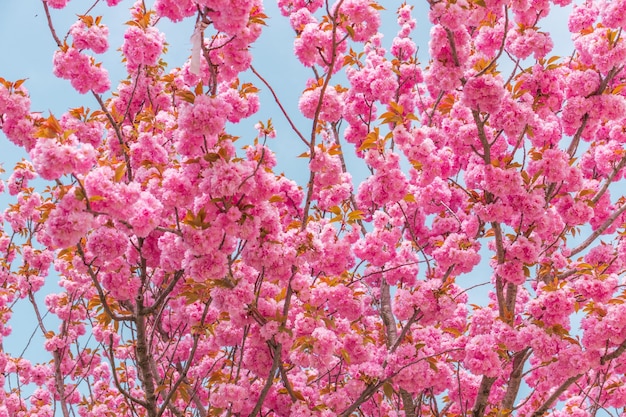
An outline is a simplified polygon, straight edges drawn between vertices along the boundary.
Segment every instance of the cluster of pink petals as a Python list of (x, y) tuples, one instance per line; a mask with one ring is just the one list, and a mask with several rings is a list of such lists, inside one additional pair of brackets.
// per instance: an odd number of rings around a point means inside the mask
[[(408, 3), (398, 8), (398, 34), (387, 41), (380, 32), (380, 5), (370, 0), (344, 0), (325, 7), (321, 0), (280, 0), (277, 5), (295, 32), (293, 55), (316, 76), (304, 84), (297, 111), (314, 124), (309, 137), (292, 118), (297, 135), (284, 135), (271, 124), (252, 121), (242, 151), (230, 131), (258, 111), (264, 92), (245, 81), (266, 16), (259, 0), (156, 0), (153, 11), (136, 1), (121, 49), (128, 73), (110, 99), (98, 96), (109, 91), (108, 73), (87, 53), (102, 53), (108, 49), (108, 28), (83, 16), (69, 30), (70, 45), (54, 53), (54, 72), (81, 93), (95, 92), (100, 105), (96, 112), (79, 108), (46, 120), (31, 112), (27, 91), (18, 83), (0, 82), (0, 126), (9, 139), (28, 150), (30, 162), (21, 161), (1, 188), (14, 200), (0, 216), (0, 342), (11, 336), (12, 309), (24, 298), (39, 303), (37, 291), (49, 292), (42, 305), (60, 321), (45, 331), (42, 347), (53, 359), (40, 365), (0, 351), (0, 383), (34, 388), (28, 398), (16, 388), (0, 390), (0, 416), (52, 416), (60, 404), (85, 417), (128, 414), (130, 407), (149, 408), (152, 397), (164, 415), (207, 414), (297, 416), (405, 415), (408, 396), (425, 416), (441, 404), (452, 415), (505, 413), (502, 407), (517, 383), (524, 387), (510, 406), (519, 415), (590, 416), (600, 407), (625, 407), (626, 313), (623, 290), (626, 249), (624, 200), (615, 184), (625, 178), (626, 104), (623, 0), (591, 0), (575, 6), (568, 23), (576, 51), (567, 59), (551, 57), (553, 42), (542, 26), (551, 6), (568, 4), (568, 0), (502, 0), (434, 2), (430, 6), (429, 62), (420, 63), (420, 49), (411, 37), (418, 24)], [(192, 59), (172, 71), (162, 62), (166, 37), (157, 27), (161, 17), (177, 22), (196, 15)], [(300, 153), (295, 142), (275, 154), (273, 149), (299, 137), (306, 146), (303, 165), (310, 181), (298, 184), (280, 173), (282, 152)], [(52, 266), (59, 291), (47, 291)], [(510, 58), (517, 64), (508, 75), (502, 63)], [(69, 1), (48, 0), (51, 8), (63, 8)], [(51, 187), (36, 193), (36, 177)]]
[(77, 48), (70, 47), (65, 50), (56, 51), (53, 60), (53, 72), (55, 76), (68, 80), (71, 84), (79, 93), (84, 94), (90, 91), (98, 93), (103, 93), (109, 90), (110, 84), (107, 71), (98, 64), (96, 64), (93, 58), (80, 52)]
[(105, 26), (94, 24), (89, 25), (83, 20), (79, 20), (72, 25), (69, 32), (73, 39), (73, 46), (77, 49), (81, 50), (86, 49), (90, 49), (96, 53), (103, 53), (109, 48), (108, 39), (109, 29)]

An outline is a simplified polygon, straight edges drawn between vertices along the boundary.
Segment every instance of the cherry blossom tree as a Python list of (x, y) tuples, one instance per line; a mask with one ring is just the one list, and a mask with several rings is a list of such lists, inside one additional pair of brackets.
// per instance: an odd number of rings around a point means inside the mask
[[(379, 30), (384, 3), (373, 0), (278, 0), (281, 15), (266, 16), (261, 0), (175, 0), (137, 1), (132, 8), (120, 52), (128, 77), (113, 81), (99, 57), (111, 47), (106, 17), (84, 13), (69, 29), (55, 26), (55, 9), (64, 8), (68, 0), (41, 1), (57, 51), (51, 51), (55, 75), (84, 96), (85, 105), (56, 115), (31, 112), (27, 81), (0, 79), (0, 125), (6, 137), (29, 153), (0, 185), (13, 201), (3, 213), (0, 235), (0, 342), (21, 319), (11, 314), (18, 301), (30, 302), (44, 341), (38, 362), (0, 350), (0, 417), (211, 416), (566, 416), (623, 415), (626, 403), (626, 294), (623, 283), (626, 266), (626, 202), (619, 192), (626, 165), (626, 50), (625, 0), (590, 0), (574, 5), (566, 23), (575, 47), (569, 56), (557, 57), (543, 18), (569, 0), (432, 0), (428, 16), (413, 16), (410, 3), (397, 8), (397, 30), (386, 48)], [(284, 107), (279, 93), (256, 68), (250, 50), (270, 19), (289, 19), (294, 53), (306, 71), (298, 109)], [(190, 57), (181, 68), (169, 68), (162, 58), (167, 44), (159, 24), (167, 20), (192, 28)], [(299, 184), (278, 172), (274, 149), (286, 146), (303, 149), (298, 161), (309, 180)], [(291, 131), (276, 132), (272, 120), (257, 122), (262, 97), (276, 101)], [(414, 35), (416, 24), (430, 26), (429, 61), (419, 63)], [(249, 122), (248, 139), (235, 137), (232, 127)], [(59, 291), (41, 295), (49, 281), (58, 282)]]

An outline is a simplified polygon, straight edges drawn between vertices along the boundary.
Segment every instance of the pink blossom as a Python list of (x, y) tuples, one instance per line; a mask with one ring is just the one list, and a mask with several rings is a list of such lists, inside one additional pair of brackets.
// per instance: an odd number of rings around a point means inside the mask
[(128, 237), (115, 228), (107, 227), (99, 227), (89, 234), (86, 247), (94, 258), (101, 258), (96, 262), (99, 264), (106, 260), (107, 261), (114, 260), (125, 252), (128, 241)]
[(610, 42), (611, 37), (610, 31), (614, 29), (606, 28), (598, 28), (591, 33), (584, 35), (580, 35), (574, 38), (574, 46), (580, 55), (580, 59), (583, 64), (595, 66), (600, 72), (605, 73), (622, 62), (626, 59), (626, 42), (620, 38), (614, 42)]
[(48, 0), (47, 2), (50, 7), (57, 9), (61, 9), (65, 7), (69, 1), (70, 0)]
[(455, 67), (457, 62), (460, 64), (466, 62), (470, 52), (470, 38), (466, 28), (460, 25), (457, 29), (452, 30), (453, 38), (455, 42), (454, 54), (444, 27), (439, 24), (435, 24), (430, 31), (429, 52), (432, 57), (443, 66), (449, 68)]
[(393, 71), (391, 62), (383, 59), (376, 53), (375, 49), (368, 56), (365, 67), (359, 70), (348, 68), (346, 74), (352, 86), (353, 93), (362, 93), (366, 101), (379, 101), (382, 103), (389, 103), (393, 97), (393, 92), (398, 88), (397, 79)]
[(517, 195), (523, 193), (522, 182), (521, 176), (517, 170), (511, 169), (504, 169), (491, 166), (487, 166), (485, 169), (484, 180), (483, 182), (485, 189), (497, 196), (506, 196)]
[(163, 206), (160, 201), (156, 199), (153, 195), (145, 191), (143, 191), (135, 203), (132, 207), (129, 219), (129, 223), (132, 225), (136, 235), (140, 237), (146, 237), (159, 224), (161, 213)]
[(378, 12), (371, 5), (369, 1), (363, 0), (346, 0), (341, 3), (340, 12), (341, 13), (346, 16), (346, 25), (350, 25), (352, 29), (352, 39), (357, 42), (362, 42), (371, 39), (377, 32), (380, 25), (380, 17)]
[(569, 17), (568, 24), (569, 31), (573, 33), (579, 32), (591, 26), (600, 14), (596, 5), (593, 1), (587, 1), (583, 4), (575, 4)]
[(94, 221), (93, 215), (85, 211), (84, 203), (76, 199), (73, 193), (67, 193), (51, 212), (46, 223), (46, 233), (50, 239), (53, 248), (63, 248), (68, 247), (78, 242), (92, 226)]
[(329, 210), (334, 206), (338, 206), (344, 201), (349, 198), (352, 191), (352, 178), (350, 174), (346, 172), (342, 172), (341, 162), (337, 155), (331, 155), (323, 149), (319, 149), (316, 153), (310, 164), (311, 171), (316, 173), (314, 180), (313, 198), (318, 200), (319, 207), (325, 210)]
[(500, 361), (493, 338), (491, 335), (477, 335), (470, 339), (465, 346), (465, 352), (464, 365), (473, 373), (479, 375), (484, 375), (490, 377), (497, 377), (501, 371)]
[(488, 57), (494, 57), (501, 47), (504, 29), (504, 24), (499, 23), (492, 27), (487, 25), (479, 27), (479, 31), (475, 41), (477, 48), (480, 52)]
[(231, 36), (239, 34), (244, 31), (248, 23), (252, 8), (261, 6), (260, 2), (245, 0), (232, 0), (227, 2), (222, 0), (205, 0), (198, 3), (205, 3), (209, 10), (209, 15), (216, 29)]
[(245, 34), (240, 33), (234, 39), (225, 35), (221, 35), (216, 37), (213, 42), (213, 46), (209, 53), (212, 63), (219, 66), (218, 81), (223, 82), (231, 82), (235, 80), (240, 72), (246, 71), (250, 66), (252, 61), (252, 55), (250, 52), (249, 44), (255, 40), (260, 36), (260, 32), (259, 25), (254, 25), (246, 30)]
[(538, 31), (528, 28), (521, 30), (514, 28), (509, 30), (505, 45), (507, 50), (513, 55), (523, 60), (532, 54), (536, 60), (545, 57), (552, 49), (554, 45), (548, 33)]
[(85, 49), (90, 49), (96, 53), (104, 53), (108, 48), (108, 36), (109, 32), (108, 27), (90, 22), (86, 19), (80, 19), (70, 27), (70, 33), (73, 39), (73, 47), (80, 50)]
[(597, 90), (600, 85), (600, 79), (595, 71), (591, 70), (586, 70), (582, 71), (578, 70), (568, 74), (566, 88), (568, 97), (576, 96), (587, 97), (593, 94)]
[[(31, 163), (27, 161), (21, 161), (16, 167), (11, 175), (7, 181), (7, 187), (9, 191), (9, 194), (13, 196), (18, 194), (21, 191), (29, 186), (29, 181), (36, 178), (35, 170)], [(0, 182), (0, 187), (4, 188), (4, 182)]]
[(566, 329), (570, 329), (570, 315), (574, 310), (574, 299), (573, 295), (567, 288), (559, 289), (549, 288), (541, 282), (537, 290), (538, 294), (537, 298), (531, 301), (528, 306), (528, 311), (532, 314), (534, 318), (540, 321), (546, 326), (550, 326), (559, 325)]
[(160, 16), (166, 17), (175, 22), (179, 21), (186, 17), (192, 16), (196, 9), (195, 5), (192, 0), (155, 0), (154, 8), (159, 15)]
[[(325, 30), (321, 30), (318, 24), (314, 23), (307, 23), (301, 30), (298, 37), (294, 41), (294, 52), (302, 64), (306, 66), (320, 65), (324, 65), (324, 62), (330, 62), (330, 55), (333, 49), (332, 44), (333, 40), (331, 31)], [(345, 43), (341, 43), (338, 48), (340, 53), (345, 49)]]
[(619, 0), (615, 1), (610, 1), (602, 2), (602, 7), (600, 15), (601, 20), (605, 26), (618, 29), (622, 28), (626, 26), (626, 17), (624, 14), (624, 10), (626, 10), (626, 2), (623, 0)]
[(227, 116), (231, 110), (231, 106), (220, 97), (209, 97), (205, 95), (200, 95), (195, 98), (193, 105), (187, 105), (182, 108), (179, 117), (179, 125), (190, 134), (195, 135), (206, 135), (209, 141), (209, 147), (214, 142), (226, 123)]
[(85, 173), (95, 164), (96, 152), (94, 148), (88, 144), (83, 144), (76, 146), (69, 144), (59, 144), (56, 140), (50, 139), (40, 139), (31, 152), (34, 168), (41, 177), (45, 179), (56, 179), (66, 174), (73, 173)]
[(472, 109), (490, 113), (495, 112), (500, 108), (501, 102), (504, 95), (504, 91), (503, 84), (501, 79), (490, 75), (481, 75), (483, 76), (470, 78), (465, 85), (463, 91), (463, 103)]
[(60, 78), (70, 80), (71, 84), (79, 93), (83, 94), (91, 90), (97, 93), (105, 93), (110, 87), (110, 82), (108, 78), (108, 72), (98, 64), (95, 63), (94, 59), (81, 52), (75, 48), (71, 47), (64, 51), (63, 50), (55, 52), (53, 62), (54, 67), (53, 71), (54, 75)]
[[(327, 88), (324, 92), (324, 96), (320, 104), (320, 96), (322, 92), (320, 87), (312, 87), (304, 91), (299, 101), (299, 108), (305, 117), (312, 119), (317, 115), (321, 121), (337, 122), (343, 113), (344, 106), (343, 99), (343, 94), (336, 88)], [(319, 114), (315, 114), (318, 110), (319, 105)]]
[(165, 39), (164, 34), (154, 27), (149, 27), (144, 30), (136, 26), (130, 26), (126, 31), (124, 37), (125, 41), (122, 47), (122, 51), (126, 58), (128, 67), (130, 71), (135, 71), (140, 65), (151, 66), (156, 65), (164, 47)]
[(438, 270), (442, 275), (449, 268), (453, 268), (454, 273), (458, 274), (470, 272), (480, 261), (480, 256), (478, 252), (481, 246), (479, 242), (475, 241), (460, 233), (450, 233), (443, 241), (432, 253), (433, 257), (437, 262)]
[(499, 277), (503, 279), (507, 282), (517, 285), (523, 284), (526, 280), (526, 275), (524, 271), (524, 266), (522, 262), (518, 260), (508, 260), (505, 262), (497, 265), (495, 271)]
[(139, 135), (137, 141), (130, 146), (131, 155), (134, 168), (138, 168), (143, 162), (155, 165), (163, 164), (167, 163), (168, 157), (166, 150), (161, 143), (165, 141), (160, 135), (153, 135), (145, 133)]
[(109, 272), (105, 272), (102, 276), (102, 285), (110, 292), (111, 296), (118, 300), (127, 300), (134, 299), (138, 293), (141, 285), (141, 282), (139, 278), (131, 273), (127, 266)]
[(313, 12), (323, 6), (323, 1), (321, 0), (305, 1), (307, 0), (279, 0), (278, 3), (279, 8), (283, 16), (287, 16), (305, 7), (309, 12)]
[(526, 264), (533, 264), (537, 262), (540, 250), (540, 246), (538, 242), (529, 239), (524, 236), (517, 236), (515, 240), (510, 244), (506, 250), (509, 257), (518, 259), (522, 262)]

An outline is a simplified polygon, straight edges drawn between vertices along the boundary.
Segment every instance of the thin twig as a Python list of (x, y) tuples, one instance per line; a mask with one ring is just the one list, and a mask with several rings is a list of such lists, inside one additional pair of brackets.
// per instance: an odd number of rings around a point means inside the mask
[(287, 120), (290, 125), (292, 129), (301, 140), (307, 147), (310, 147), (310, 143), (306, 140), (302, 134), (295, 125), (280, 101), (275, 91), (267, 81), (257, 72), (253, 66), (250, 66), (251, 71), (263, 82), (270, 91), (274, 98), (276, 103)]

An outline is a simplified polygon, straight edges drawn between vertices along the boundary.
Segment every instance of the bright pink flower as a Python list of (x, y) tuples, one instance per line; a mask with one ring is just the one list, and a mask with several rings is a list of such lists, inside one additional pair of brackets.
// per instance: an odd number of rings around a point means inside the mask
[(626, 43), (623, 38), (619, 38), (612, 42), (613, 37), (611, 34), (612, 29), (604, 27), (605, 28), (596, 28), (593, 32), (583, 35), (576, 36), (574, 39), (574, 47), (580, 55), (580, 61), (586, 65), (593, 66), (602, 73), (606, 73), (612, 68), (620, 65), (626, 58)]
[(110, 82), (108, 78), (108, 72), (98, 64), (95, 63), (94, 59), (80, 52), (75, 48), (71, 47), (64, 51), (59, 51), (55, 52), (53, 62), (54, 67), (53, 70), (54, 75), (60, 78), (70, 80), (71, 84), (79, 93), (83, 94), (91, 90), (97, 93), (105, 93), (110, 87)]
[(556, 208), (561, 216), (564, 223), (568, 225), (580, 225), (585, 223), (590, 220), (594, 213), (593, 209), (588, 205), (586, 201), (578, 200), (574, 200), (568, 193), (557, 201)]
[(129, 242), (128, 237), (115, 228), (109, 227), (99, 227), (89, 234), (87, 241), (86, 247), (93, 257), (97, 259), (96, 264), (101, 264), (105, 261), (110, 261), (122, 256), (126, 249)]
[(557, 289), (548, 287), (542, 283), (540, 283), (537, 290), (537, 298), (529, 302), (528, 307), (528, 311), (536, 319), (540, 321), (547, 327), (559, 325), (566, 329), (570, 329), (570, 316), (573, 312), (575, 299), (573, 294), (567, 287)]
[(484, 188), (495, 195), (503, 197), (522, 194), (524, 192), (523, 185), (523, 181), (519, 171), (512, 169), (504, 169), (491, 166), (487, 166), (485, 169), (483, 184)]
[(250, 13), (253, 7), (262, 7), (258, 1), (244, 0), (232, 0), (228, 1), (220, 0), (197, 0), (198, 5), (203, 5), (208, 7), (209, 12), (207, 13), (216, 29), (231, 36), (236, 36), (245, 30), (250, 18)]
[(231, 110), (231, 106), (220, 97), (209, 97), (205, 95), (200, 95), (195, 98), (194, 104), (185, 106), (180, 110), (179, 121), (180, 127), (186, 130), (190, 135), (206, 135), (209, 142), (208, 146), (210, 147), (215, 143), (217, 136), (222, 130), (226, 122), (227, 116)]
[(463, 89), (463, 103), (472, 109), (490, 113), (496, 112), (500, 108), (501, 102), (505, 92), (503, 86), (502, 79), (486, 74), (478, 77), (473, 77), (468, 80)]
[(576, 33), (588, 28), (595, 22), (599, 14), (599, 11), (594, 1), (587, 1), (583, 4), (574, 4), (572, 11), (569, 17), (568, 24), (569, 31), (572, 33)]
[(129, 71), (134, 72), (140, 65), (151, 66), (156, 65), (163, 51), (165, 40), (165, 36), (156, 28), (152, 26), (144, 30), (136, 26), (130, 26), (126, 31), (124, 37), (125, 40), (121, 50), (126, 58)]
[(373, 50), (368, 55), (365, 67), (359, 70), (350, 67), (346, 70), (346, 74), (352, 86), (351, 94), (363, 94), (365, 100), (370, 102), (377, 101), (386, 104), (392, 101), (394, 93), (398, 87), (397, 78), (394, 73), (391, 62), (384, 59), (377, 54), (377, 50)]
[(435, 24), (431, 29), (430, 33), (429, 50), (431, 57), (443, 66), (448, 68), (457, 67), (456, 62), (465, 64), (470, 53), (470, 37), (466, 28), (462, 26), (454, 30), (451, 29), (455, 43), (454, 54), (452, 48), (448, 40), (448, 36), (444, 27), (439, 24)]
[(168, 159), (167, 151), (162, 144), (166, 140), (160, 135), (156, 135), (144, 133), (139, 135), (137, 141), (130, 146), (130, 150), (133, 166), (134, 168), (138, 168), (143, 163), (149, 163), (155, 165), (166, 164)]
[(56, 179), (66, 174), (73, 173), (85, 173), (95, 165), (96, 155), (95, 149), (90, 144), (83, 144), (76, 146), (68, 144), (59, 144), (55, 139), (40, 139), (30, 153), (33, 161), (33, 165), (38, 174), (45, 179)]
[(53, 8), (57, 9), (61, 9), (65, 7), (69, 1), (70, 0), (47, 0), (48, 5)]
[(362, 42), (370, 40), (377, 32), (380, 25), (380, 17), (378, 11), (373, 7), (369, 1), (365, 0), (346, 0), (341, 3), (340, 13), (346, 17), (345, 25), (351, 27), (352, 39), (357, 42)]
[(305, 7), (308, 11), (313, 12), (323, 6), (323, 0), (311, 0), (313, 1), (305, 0), (278, 0), (278, 6), (283, 16), (288, 16), (292, 13), (296, 12)]
[[(18, 194), (21, 191), (29, 186), (29, 181), (36, 178), (35, 170), (31, 163), (27, 161), (22, 161), (13, 171), (11, 175), (7, 181), (7, 185), (9, 192), (9, 194), (13, 196)], [(0, 187), (4, 187), (4, 182), (0, 182)]]
[[(326, 88), (320, 107), (318, 116), (320, 121), (334, 122), (338, 121), (342, 116), (344, 108), (343, 94), (336, 88)], [(299, 109), (305, 117), (312, 119), (316, 116), (316, 112), (320, 101), (321, 87), (311, 87), (305, 90), (299, 100)]]
[(490, 377), (495, 377), (499, 375), (501, 371), (500, 359), (492, 335), (477, 335), (470, 339), (465, 346), (465, 357), (463, 361), (469, 371), (477, 375), (484, 375)]
[(554, 45), (548, 33), (534, 30), (529, 28), (522, 30), (515, 28), (511, 28), (508, 33), (505, 45), (508, 52), (521, 59), (524, 59), (528, 57), (532, 54), (536, 60), (545, 57), (552, 49)]
[(493, 26), (485, 25), (480, 27), (475, 42), (477, 50), (489, 58), (495, 57), (501, 46), (504, 33), (504, 26), (501, 22)]
[(517, 259), (526, 264), (533, 264), (537, 262), (540, 250), (540, 246), (539, 242), (529, 239), (524, 236), (517, 236), (515, 240), (506, 248), (507, 256)]
[(130, 210), (129, 222), (133, 227), (135, 234), (140, 237), (146, 237), (155, 227), (159, 225), (161, 214), (163, 207), (160, 201), (156, 199), (153, 195), (145, 191), (143, 191), (135, 203)]
[(97, 53), (104, 53), (108, 48), (108, 37), (109, 31), (106, 26), (93, 23), (90, 25), (87, 24), (85, 19), (80, 19), (70, 27), (70, 34), (73, 39), (73, 47), (80, 50), (85, 49), (90, 49)]
[(449, 268), (453, 268), (454, 274), (458, 274), (470, 272), (479, 263), (481, 258), (478, 252), (481, 246), (479, 242), (474, 241), (463, 234), (457, 233), (450, 233), (432, 253), (433, 258), (437, 261), (438, 273), (443, 275)]
[(77, 200), (73, 193), (67, 193), (51, 212), (47, 220), (45, 231), (51, 242), (52, 248), (64, 248), (76, 244), (91, 228), (94, 222), (94, 218), (92, 214), (86, 212), (84, 202)]
[(600, 17), (603, 24), (608, 27), (612, 28), (619, 29), (626, 27), (626, 16), (624, 12), (626, 9), (626, 1), (622, 0), (616, 0), (614, 1), (606, 1), (601, 3), (603, 7), (602, 8), (600, 13)]
[(518, 260), (509, 260), (496, 266), (495, 273), (505, 281), (516, 285), (520, 285), (524, 283), (527, 277), (524, 272), (524, 266), (522, 262)]
[(159, 16), (166, 17), (175, 22), (181, 21), (186, 17), (192, 16), (196, 10), (196, 6), (192, 0), (156, 0), (154, 7)]
[[(294, 41), (294, 52), (302, 64), (309, 67), (316, 65), (324, 65), (324, 61), (330, 62), (332, 50), (332, 35), (331, 31), (327, 31), (321, 30), (318, 24), (314, 23), (307, 23), (301, 30), (298, 37)], [(340, 45), (340, 50), (345, 50), (345, 42)]]

